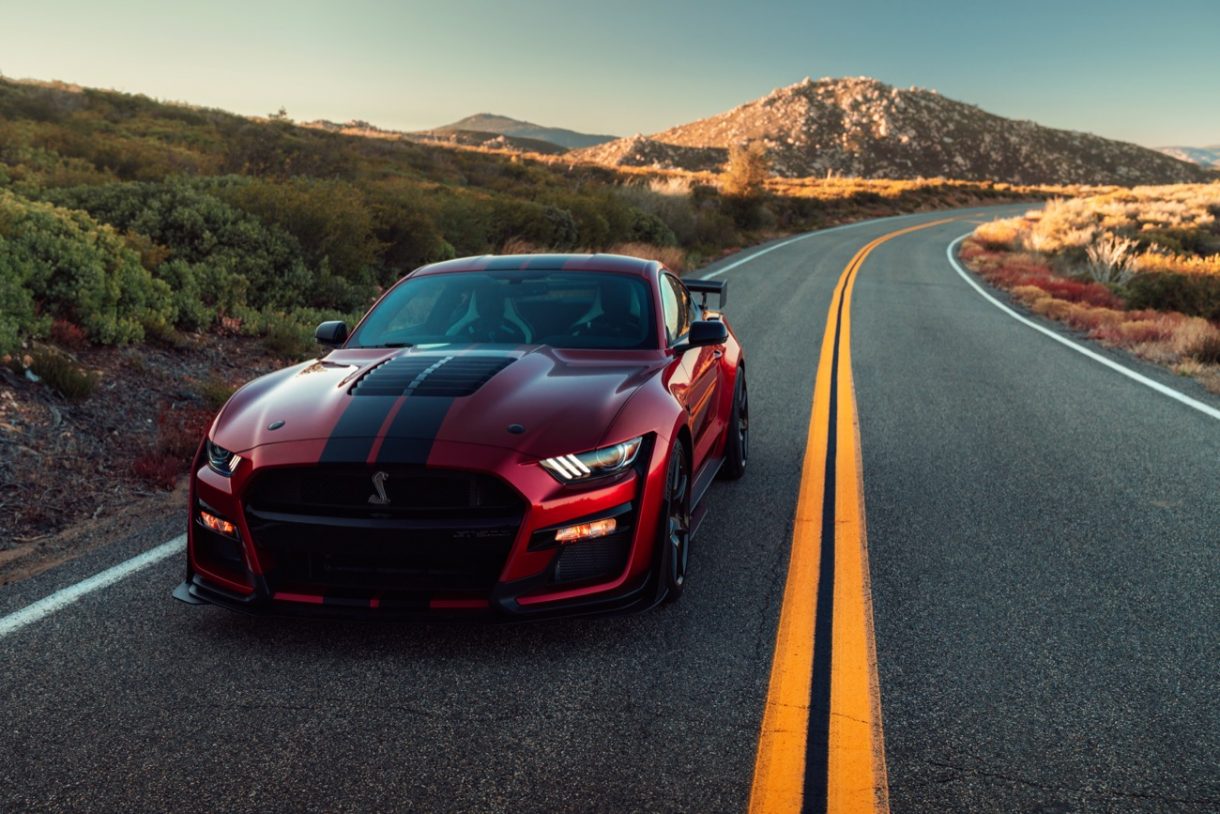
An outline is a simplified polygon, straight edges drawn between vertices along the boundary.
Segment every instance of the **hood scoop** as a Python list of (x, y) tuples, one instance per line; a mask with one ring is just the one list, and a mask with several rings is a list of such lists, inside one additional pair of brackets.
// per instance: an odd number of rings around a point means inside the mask
[(403, 356), (386, 361), (366, 373), (350, 387), (349, 394), (355, 396), (388, 396), (397, 397), (406, 395), (448, 397), (470, 396), (498, 373), (514, 361), (513, 357), (454, 355), (450, 356)]

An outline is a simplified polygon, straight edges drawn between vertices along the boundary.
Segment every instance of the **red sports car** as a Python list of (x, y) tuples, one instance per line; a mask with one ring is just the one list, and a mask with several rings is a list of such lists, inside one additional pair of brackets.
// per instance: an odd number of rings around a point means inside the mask
[(722, 314), (725, 282), (681, 280), (657, 262), (610, 255), (525, 255), (452, 260), (420, 268), (389, 289), (350, 334), (344, 322), (323, 322), (315, 335), (328, 354), (255, 380), (239, 390), (221, 410), (196, 456), (191, 481), (186, 580), (173, 592), (178, 599), (248, 610), (379, 615), (428, 612), (477, 613), (516, 617), (637, 609), (680, 596), (686, 579), (690, 541), (699, 523), (701, 501), (715, 476), (741, 477), (748, 454), (748, 406), (743, 352)]

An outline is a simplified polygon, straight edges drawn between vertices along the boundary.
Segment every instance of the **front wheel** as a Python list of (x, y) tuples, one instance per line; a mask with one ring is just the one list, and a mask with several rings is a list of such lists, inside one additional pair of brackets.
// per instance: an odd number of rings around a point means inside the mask
[(691, 523), (691, 487), (690, 466), (684, 443), (677, 441), (671, 451), (666, 482), (665, 504), (662, 516), (660, 542), (664, 548), (660, 560), (660, 580), (665, 588), (665, 602), (673, 602), (680, 598), (685, 585), (689, 555), (689, 547)]
[(726, 479), (733, 480), (741, 478), (745, 470), (749, 452), (749, 417), (747, 385), (744, 368), (737, 371), (732, 412), (726, 432), (725, 459), (721, 468), (721, 475)]

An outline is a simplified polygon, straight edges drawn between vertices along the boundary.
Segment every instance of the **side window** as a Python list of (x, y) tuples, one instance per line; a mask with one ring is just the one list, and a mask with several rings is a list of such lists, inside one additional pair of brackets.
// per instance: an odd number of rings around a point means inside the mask
[(675, 338), (685, 337), (689, 331), (692, 318), (693, 302), (685, 286), (676, 277), (666, 276), (673, 288), (678, 302), (679, 327)]
[(667, 338), (669, 344), (673, 344), (681, 334), (681, 314), (678, 296), (670, 276), (666, 275), (662, 278), (660, 287)]

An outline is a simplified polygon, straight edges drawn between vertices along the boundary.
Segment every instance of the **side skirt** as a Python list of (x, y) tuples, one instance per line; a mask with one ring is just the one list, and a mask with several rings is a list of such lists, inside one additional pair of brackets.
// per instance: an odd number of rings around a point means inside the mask
[(706, 513), (706, 505), (703, 499), (720, 471), (725, 459), (721, 457), (709, 459), (696, 476), (692, 491), (692, 502), (693, 506), (690, 537), (694, 537)]

